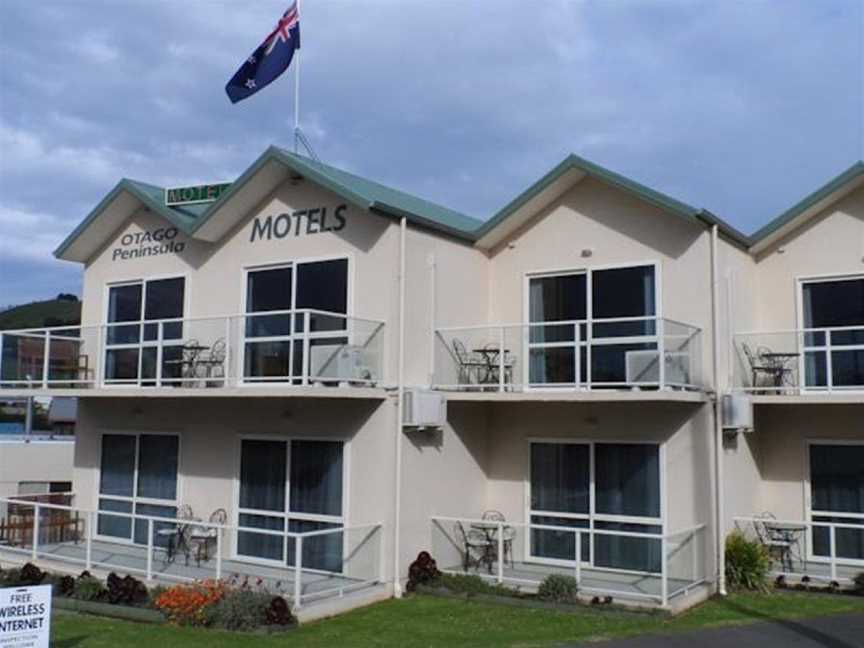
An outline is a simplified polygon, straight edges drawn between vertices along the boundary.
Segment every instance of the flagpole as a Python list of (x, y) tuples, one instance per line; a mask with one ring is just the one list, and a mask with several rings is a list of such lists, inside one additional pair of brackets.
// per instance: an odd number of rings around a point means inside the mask
[[(298, 48), (295, 53), (296, 57), (295, 67), (294, 102), (294, 153), (299, 154), (299, 143), (300, 121), (299, 117), (300, 101), (300, 64), (302, 44), (301, 39), (301, 48)], [(298, 20), (300, 16), (300, 0), (296, 0), (296, 8)]]

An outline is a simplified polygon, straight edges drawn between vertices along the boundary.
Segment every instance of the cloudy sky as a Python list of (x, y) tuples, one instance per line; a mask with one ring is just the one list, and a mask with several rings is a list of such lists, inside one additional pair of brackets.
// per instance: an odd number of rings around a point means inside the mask
[[(864, 155), (864, 0), (680, 0), (611, 0), (590, 2), (483, 0), (304, 0), (301, 13), (303, 49), (302, 123), (321, 159), (484, 219), (572, 151), (696, 206), (707, 207), (748, 233)], [(224, 83), (274, 25), (289, 0), (0, 0), (0, 305), (47, 298), (61, 291), (80, 292), (80, 266), (52, 260), (51, 251), (122, 176), (171, 185), (236, 177), (271, 143), (290, 146), (292, 83), (287, 75), (250, 99), (232, 107), (224, 93)]]

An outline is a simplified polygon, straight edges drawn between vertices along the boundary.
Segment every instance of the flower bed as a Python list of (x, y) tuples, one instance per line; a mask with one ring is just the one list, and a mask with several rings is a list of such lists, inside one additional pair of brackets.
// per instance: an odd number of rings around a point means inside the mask
[(167, 587), (159, 586), (149, 588), (141, 581), (129, 575), (121, 577), (112, 572), (104, 582), (85, 571), (78, 576), (51, 574), (29, 563), (20, 568), (0, 570), (0, 587), (15, 587), (51, 584), (57, 608), (130, 620), (157, 623), (169, 622), (174, 624), (237, 631), (279, 631), (296, 627), (296, 621), (286, 600), (265, 590), (259, 584), (252, 588), (246, 580), (240, 582), (235, 578), (228, 582), (211, 580)]

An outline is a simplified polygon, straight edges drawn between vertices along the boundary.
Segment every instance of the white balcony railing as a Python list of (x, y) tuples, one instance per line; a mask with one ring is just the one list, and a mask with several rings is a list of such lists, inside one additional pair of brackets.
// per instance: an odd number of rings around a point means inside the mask
[[(305, 532), (246, 527), (193, 520), (81, 508), (73, 505), (74, 495), (64, 494), (67, 504), (22, 497), (0, 498), (0, 556), (19, 556), (21, 560), (67, 563), (89, 571), (95, 568), (144, 576), (147, 580), (190, 582), (211, 579), (246, 582), (286, 597), (296, 609), (312, 601), (335, 596), (383, 582), (382, 559), (383, 526), (379, 524), (347, 525)], [(238, 538), (243, 534), (281, 543), (287, 558), (279, 562), (237, 557)], [(119, 523), (135, 529), (138, 542), (118, 541), (100, 533), (106, 525)], [(207, 543), (192, 545), (189, 539), (196, 537)]]
[(736, 389), (758, 394), (796, 394), (864, 391), (864, 325), (839, 327), (740, 333), (734, 336), (733, 380)]
[(864, 572), (864, 514), (857, 513), (813, 511), (811, 520), (787, 520), (764, 516), (738, 517), (734, 519), (736, 528), (748, 538), (762, 543), (772, 556), (772, 570), (775, 575), (799, 580), (804, 579), (845, 584), (851, 583), (857, 574)]
[(209, 318), (187, 318), (117, 322), (92, 326), (0, 331), (0, 388), (64, 389), (118, 386), (135, 387), (220, 387), (255, 384), (288, 385), (376, 385), (382, 381), (384, 332), (384, 323), (319, 310), (303, 309)]
[(686, 593), (706, 581), (707, 541), (705, 524), (669, 533), (652, 533), (573, 526), (564, 526), (454, 517), (435, 516), (430, 519), (430, 553), (442, 572), (456, 574), (471, 574), (490, 581), (517, 587), (535, 588), (550, 574), (572, 575), (581, 594), (610, 596), (654, 603), (664, 607), (675, 597)]
[(535, 389), (699, 389), (701, 385), (701, 331), (696, 327), (665, 318), (651, 317), (630, 317), (624, 318), (562, 321), (539, 323), (438, 328), (435, 333), (433, 386), (442, 389), (489, 391), (517, 391)]

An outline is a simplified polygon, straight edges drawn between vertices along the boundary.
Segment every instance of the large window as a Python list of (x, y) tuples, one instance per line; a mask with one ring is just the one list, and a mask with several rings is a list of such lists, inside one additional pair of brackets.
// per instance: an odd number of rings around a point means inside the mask
[[(285, 531), (298, 533), (343, 527), (343, 443), (339, 441), (242, 439), (241, 444), (241, 458), (239, 500), (239, 525), (237, 555), (293, 565), (295, 560), (294, 542), (283, 535)], [(342, 533), (309, 537), (303, 544), (303, 567), (341, 573), (342, 553)], [(280, 535), (255, 532), (254, 528), (280, 532)]]
[(812, 388), (861, 388), (864, 384), (864, 277), (802, 282), (802, 313), (804, 332), (804, 386)]
[(821, 443), (810, 445), (809, 450), (811, 500), (810, 505), (811, 521), (816, 525), (813, 529), (813, 554), (820, 557), (828, 557), (831, 553), (829, 527), (817, 525), (821, 522), (855, 526), (861, 529), (843, 527), (835, 529), (835, 545), (837, 558), (864, 561), (864, 443), (854, 444), (840, 444)]
[[(628, 380), (628, 356), (633, 353), (656, 352), (656, 278), (654, 265), (646, 265), (533, 277), (529, 278), (529, 347), (528, 380), (530, 385), (556, 386), (571, 385), (578, 381), (598, 386), (620, 384)], [(576, 344), (577, 329), (579, 340)]]
[(348, 259), (331, 260), (290, 264), (247, 271), (246, 280), (246, 310), (244, 352), (244, 380), (252, 382), (298, 381), (304, 376), (314, 375), (316, 358), (328, 350), (346, 343), (346, 318), (337, 315), (348, 313)]
[[(99, 497), (98, 535), (143, 544), (147, 543), (148, 520), (110, 515), (110, 512), (171, 518), (176, 517), (177, 501), (179, 446), (179, 437), (175, 435), (133, 434), (104, 434), (102, 438)], [(169, 527), (171, 523), (154, 522), (154, 543), (159, 544), (164, 540), (156, 532), (163, 528)]]
[(105, 382), (111, 384), (130, 384), (153, 385), (163, 382), (173, 383), (180, 377), (182, 350), (183, 323), (184, 305), (185, 282), (183, 277), (129, 282), (109, 286), (108, 293), (107, 325), (105, 336)]
[(594, 566), (645, 572), (659, 572), (661, 564), (661, 542), (658, 538), (617, 535), (603, 532), (625, 532), (629, 534), (657, 534), (662, 533), (660, 475), (660, 450), (657, 444), (532, 442), (531, 446), (530, 519), (532, 525), (566, 527), (566, 532), (543, 528), (531, 530), (530, 555), (536, 559), (574, 562), (576, 552), (574, 528), (594, 529), (595, 533), (581, 533), (581, 560)]

